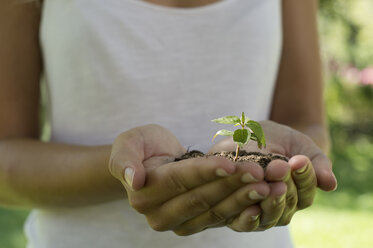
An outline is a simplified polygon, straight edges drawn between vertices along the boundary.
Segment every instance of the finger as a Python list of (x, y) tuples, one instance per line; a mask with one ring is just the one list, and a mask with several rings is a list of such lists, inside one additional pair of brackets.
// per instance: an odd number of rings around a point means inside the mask
[(331, 191), (336, 189), (337, 185), (337, 181), (333, 172), (332, 171), (332, 164), (330, 160), (324, 153), (311, 139), (311, 138), (303, 134), (299, 135), (294, 135), (292, 136), (294, 140), (291, 142), (294, 144), (304, 144), (302, 145), (293, 145), (290, 153), (294, 155), (302, 154), (308, 157), (311, 161), (313, 165), (317, 178), (317, 183), (319, 188), (325, 191)]
[(110, 160), (109, 165), (109, 169), (112, 175), (119, 180), (120, 180), (127, 191), (133, 191), (141, 189), (145, 183), (146, 174), (145, 169), (143, 165), (140, 161), (134, 159), (129, 155), (130, 151), (126, 154), (122, 154), (118, 153), (116, 154), (112, 154)]
[(206, 227), (210, 227), (215, 226), (220, 223), (227, 224), (231, 218), (238, 215), (248, 207), (253, 205), (264, 199), (270, 193), (270, 189), (267, 183), (263, 182), (259, 182), (257, 183), (253, 183), (239, 189), (221, 201), (207, 211), (200, 215), (192, 219), (187, 221), (182, 224), (177, 228), (176, 233), (180, 233), (189, 235), (195, 233), (202, 231)]
[[(147, 213), (149, 209), (156, 208), (163, 203), (196, 187), (210, 182), (216, 180), (226, 177), (235, 172), (237, 168), (233, 162), (227, 159), (219, 157), (212, 157), (208, 158), (194, 158), (165, 164), (147, 171), (147, 180), (145, 186), (140, 190), (127, 195), (131, 206), (141, 213)], [(260, 171), (259, 170), (259, 179), (263, 177), (263, 171), (260, 176)], [(256, 170), (252, 170), (255, 177)]]
[(285, 161), (281, 160), (275, 160), (271, 161), (267, 168), (265, 175), (266, 180), (274, 182), (277, 181), (279, 182), (282, 181), (286, 183), (287, 187), (284, 210), (277, 224), (278, 226), (287, 225), (296, 210), (298, 200), (297, 189), (292, 178), (291, 179), (290, 172), (291, 168), (289, 163)]
[(252, 205), (246, 209), (236, 218), (232, 221), (232, 223), (228, 225), (229, 228), (235, 231), (240, 232), (248, 232), (256, 230), (258, 228), (260, 221), (261, 208), (257, 205)]
[(153, 156), (177, 156), (182, 155), (185, 151), (176, 138), (170, 131), (160, 126), (152, 124), (140, 127), (134, 128), (119, 135), (117, 139), (115, 140), (109, 163), (109, 169), (112, 174), (123, 183), (127, 190), (138, 190), (145, 184), (145, 170), (142, 162), (147, 159)]
[(322, 153), (314, 157), (310, 157), (311, 159), (312, 164), (316, 174), (317, 180), (317, 184), (319, 188), (325, 191), (332, 191), (336, 190), (337, 186), (337, 180), (332, 170), (332, 164), (330, 160), (327, 156)]
[(287, 191), (285, 201), (285, 207), (283, 213), (276, 226), (282, 226), (287, 225), (291, 222), (292, 217), (297, 210), (298, 199), (298, 195), (297, 188), (292, 178), (290, 176), (285, 182), (287, 186)]
[(262, 211), (261, 217), (260, 224), (257, 230), (265, 230), (275, 226), (282, 215), (285, 207), (285, 202), (287, 187), (284, 182), (276, 182), (272, 183), (269, 183), (270, 189), (271, 191), (269, 196), (264, 200), (260, 204)]
[(265, 179), (268, 181), (274, 182), (279, 181), (285, 181), (290, 175), (290, 170), (291, 170), (290, 166), (286, 161), (280, 160), (272, 160), (268, 165), (265, 172)]
[(289, 161), (289, 163), (292, 168), (292, 177), (295, 183), (297, 189), (298, 195), (298, 203), (297, 205), (298, 209), (303, 209), (308, 207), (312, 205), (316, 193), (317, 181), (316, 176), (311, 162), (306, 156), (300, 155), (292, 157)]
[[(295, 155), (302, 154), (310, 158), (316, 173), (318, 186), (321, 190), (328, 191), (335, 190), (337, 186), (337, 181), (333, 172), (332, 171), (332, 164), (328, 157), (324, 153), (312, 140), (310, 137), (296, 130), (292, 130), (291, 140), (289, 140), (290, 144), (289, 154)], [(315, 126), (316, 133), (319, 133), (319, 131), (324, 132), (324, 128), (320, 126)]]
[[(262, 168), (254, 163), (234, 163), (227, 159), (220, 157), (210, 157), (206, 158), (194, 158), (171, 163), (162, 166), (148, 173), (148, 180), (145, 186), (151, 188), (151, 192), (162, 192), (162, 196), (157, 196), (157, 199), (151, 199), (156, 202), (162, 203), (178, 195), (180, 195), (190, 190), (200, 186), (228, 176), (235, 174), (235, 178), (244, 177), (242, 180), (249, 182), (262, 180), (264, 176), (264, 173)], [(242, 186), (243, 184), (240, 179), (236, 179)], [(228, 181), (232, 181), (234, 179), (228, 179)]]
[[(253, 163), (238, 163), (236, 173), (232, 176), (216, 178), (219, 180), (210, 181), (189, 191), (179, 194), (172, 198), (168, 198), (166, 202), (165, 200), (160, 207), (149, 209), (148, 215), (148, 223), (154, 226), (161, 230), (170, 230), (184, 222), (202, 214), (227, 197), (238, 189), (246, 185), (263, 179), (263, 171), (260, 177), (258, 180), (252, 175), (255, 175), (255, 170), (259, 167), (262, 171), (261, 167)], [(167, 192), (171, 194), (175, 192)], [(152, 200), (156, 201), (157, 199)]]

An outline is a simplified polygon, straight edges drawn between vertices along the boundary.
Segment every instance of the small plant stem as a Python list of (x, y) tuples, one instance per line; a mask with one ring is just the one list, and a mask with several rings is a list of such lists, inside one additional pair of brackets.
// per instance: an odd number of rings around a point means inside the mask
[[(236, 150), (236, 154), (234, 160), (234, 162), (236, 162), (238, 158), (238, 155), (240, 150), (240, 146), (238, 145), (237, 144)], [(245, 125), (242, 121), (240, 124), (243, 130), (245, 127)]]
[(236, 150), (236, 154), (234, 160), (235, 163), (237, 161), (240, 148), (239, 144), (238, 146), (237, 144)]

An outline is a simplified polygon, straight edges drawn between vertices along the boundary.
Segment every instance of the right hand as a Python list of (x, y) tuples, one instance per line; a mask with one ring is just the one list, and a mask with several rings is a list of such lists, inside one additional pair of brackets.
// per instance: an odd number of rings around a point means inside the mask
[[(203, 230), (207, 228), (227, 225), (236, 216), (250, 206), (254, 206), (268, 195), (270, 191), (268, 184), (264, 181), (264, 171), (260, 166), (253, 163), (235, 163), (223, 158), (198, 158), (172, 162), (177, 157), (185, 153), (185, 149), (180, 145), (175, 137), (168, 130), (156, 125), (149, 125), (130, 130), (120, 135), (114, 143), (110, 166), (111, 173), (121, 181), (126, 189), (131, 206), (146, 216), (150, 226), (155, 230), (160, 231), (172, 230), (179, 235), (189, 235)], [(132, 183), (133, 188), (126, 182), (123, 171), (130, 166), (134, 172)], [(254, 216), (259, 215), (255, 211), (248, 213)], [(253, 222), (253, 226), (259, 224)]]

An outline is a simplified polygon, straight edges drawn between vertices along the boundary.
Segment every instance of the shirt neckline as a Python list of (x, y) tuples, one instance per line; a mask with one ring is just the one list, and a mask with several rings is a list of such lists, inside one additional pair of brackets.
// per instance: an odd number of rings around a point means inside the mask
[(236, 0), (221, 0), (216, 2), (201, 6), (193, 7), (188, 7), (184, 8), (180, 7), (174, 7), (161, 5), (141, 0), (127, 0), (129, 1), (140, 6), (148, 9), (152, 9), (155, 11), (162, 11), (171, 13), (182, 14), (194, 14), (210, 12), (223, 7)]

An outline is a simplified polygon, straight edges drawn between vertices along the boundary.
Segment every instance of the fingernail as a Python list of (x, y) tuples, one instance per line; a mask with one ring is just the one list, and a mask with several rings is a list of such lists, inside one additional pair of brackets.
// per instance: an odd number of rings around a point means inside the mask
[(308, 162), (307, 164), (297, 170), (296, 171), (297, 174), (301, 174), (305, 172), (308, 166)]
[(332, 191), (335, 191), (338, 187), (338, 182), (333, 172), (332, 175), (336, 182), (336, 184)]
[(252, 216), (250, 217), (253, 222), (257, 221), (259, 217), (259, 215), (254, 215), (256, 216)]
[(257, 182), (259, 181), (255, 178), (249, 173), (245, 173), (241, 178), (241, 181), (245, 183), (248, 183)]
[(287, 194), (283, 194), (283, 195), (276, 197), (273, 203), (275, 205), (281, 204), (285, 199), (286, 195)]
[(133, 181), (134, 175), (134, 171), (131, 167), (127, 167), (125, 170), (125, 180), (128, 185), (132, 188)]
[(265, 196), (261, 195), (257, 192), (254, 190), (250, 192), (249, 191), (248, 197), (253, 200), (261, 200), (265, 198)]
[(224, 169), (220, 168), (219, 167), (216, 171), (216, 175), (223, 177), (229, 176), (229, 175)]

